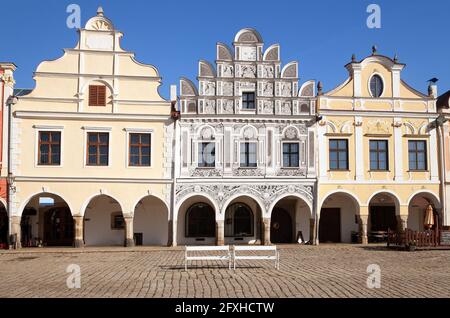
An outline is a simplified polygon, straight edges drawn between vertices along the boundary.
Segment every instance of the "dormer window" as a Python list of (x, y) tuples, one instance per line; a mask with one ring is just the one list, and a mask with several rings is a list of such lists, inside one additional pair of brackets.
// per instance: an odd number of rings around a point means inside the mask
[(373, 75), (371, 79), (370, 80), (370, 90), (372, 97), (377, 98), (381, 97), (384, 87), (382, 78), (378, 75)]
[(90, 85), (89, 88), (89, 106), (106, 106), (106, 87), (102, 85)]
[(242, 95), (242, 109), (247, 110), (254, 110), (255, 108), (255, 92), (243, 92)]

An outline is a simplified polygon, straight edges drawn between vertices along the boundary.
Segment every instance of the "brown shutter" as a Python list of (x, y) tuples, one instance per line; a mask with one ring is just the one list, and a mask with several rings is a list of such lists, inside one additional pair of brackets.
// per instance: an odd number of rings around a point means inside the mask
[(91, 85), (89, 87), (89, 106), (106, 106), (106, 88), (105, 86)]

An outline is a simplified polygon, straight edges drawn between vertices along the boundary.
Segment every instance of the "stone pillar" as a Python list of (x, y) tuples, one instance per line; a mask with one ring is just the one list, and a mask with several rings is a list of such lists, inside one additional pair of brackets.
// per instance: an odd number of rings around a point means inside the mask
[(224, 220), (217, 220), (216, 223), (216, 244), (219, 246), (223, 246), (224, 244)]
[(359, 215), (359, 238), (360, 244), (368, 244), (368, 219), (369, 221), (368, 207), (361, 207), (360, 209), (360, 213), (365, 213)]
[(177, 230), (178, 232), (177, 224), (177, 220), (172, 220), (172, 242), (171, 246), (173, 247), (177, 246)]
[(168, 222), (168, 238), (167, 245), (168, 247), (173, 246), (173, 222), (174, 221), (170, 220)]
[(133, 247), (135, 246), (134, 239), (133, 218), (132, 216), (131, 216), (124, 216), (125, 226), (125, 239), (124, 246), (127, 247)]
[(317, 224), (315, 219), (313, 218), (311, 218), (310, 221), (310, 244), (314, 245), (318, 245), (317, 234)]
[(79, 248), (84, 247), (84, 220), (83, 216), (78, 216), (78, 215), (73, 217), (74, 223), (74, 246), (75, 248)]
[(264, 218), (263, 221), (263, 234), (262, 245), (271, 245), (270, 238), (271, 218)]
[(9, 220), (10, 223), (11, 233), (8, 234), (16, 234), (16, 241), (15, 246), (10, 246), (10, 248), (21, 248), (21, 217), (19, 216), (11, 216)]
[[(397, 228), (396, 230), (401, 232), (405, 231), (407, 227), (408, 215), (397, 215)], [(393, 228), (392, 230), (394, 230)]]

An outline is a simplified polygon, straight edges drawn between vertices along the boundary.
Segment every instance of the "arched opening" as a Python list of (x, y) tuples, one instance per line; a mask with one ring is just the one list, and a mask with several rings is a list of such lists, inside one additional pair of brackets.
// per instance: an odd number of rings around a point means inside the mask
[(90, 200), (90, 201), (86, 208), (84, 215), (84, 237), (86, 246), (123, 246), (125, 237), (125, 223), (121, 206), (117, 200), (107, 195), (98, 195)]
[(226, 237), (242, 237), (240, 238), (248, 237), (252, 237), (254, 234), (254, 218), (253, 213), (250, 207), (246, 204), (237, 202), (231, 205), (227, 208), (224, 229)]
[(271, 218), (270, 241), (273, 243), (295, 243), (293, 242), (304, 243), (310, 241), (311, 237), (310, 229), (311, 227), (311, 211), (309, 206), (302, 198), (295, 196), (289, 196), (283, 198), (277, 202), (272, 209)]
[(434, 219), (434, 224), (431, 229), (435, 229), (436, 227), (441, 225), (441, 221), (440, 216), (438, 209), (440, 206), (439, 202), (432, 194), (428, 193), (418, 193), (409, 201), (408, 211), (407, 228), (416, 231), (425, 231), (425, 221), (426, 209), (431, 205), (433, 209)]
[(8, 215), (5, 207), (1, 202), (0, 205), (0, 249), (4, 249), (8, 247), (8, 242), (9, 224)]
[(276, 207), (272, 213), (271, 224), (271, 242), (275, 244), (284, 243), (291, 243), (293, 238), (292, 231), (292, 219), (290, 215), (287, 211), (280, 207)]
[(177, 243), (181, 245), (186, 244), (194, 244), (198, 245), (207, 244), (215, 244), (216, 240), (216, 215), (214, 205), (206, 198), (202, 196), (195, 196), (190, 198), (189, 198), (180, 206), (178, 214), (177, 225)]
[(358, 216), (360, 207), (356, 199), (351, 195), (344, 192), (337, 192), (328, 196), (324, 201), (321, 208), (319, 224), (319, 243), (356, 243), (358, 236), (359, 225)]
[(135, 244), (138, 246), (143, 245), (156, 245), (158, 246), (167, 245), (168, 239), (168, 210), (164, 202), (159, 198), (152, 196), (147, 196), (139, 201), (136, 206), (134, 212), (133, 224)]
[(56, 195), (48, 193), (43, 193), (33, 196), (29, 201), (22, 212), (21, 223), (21, 241), (22, 247), (51, 246), (72, 246), (74, 239), (74, 223), (71, 211), (67, 203), (60, 197)]
[(232, 200), (228, 205), (225, 211), (224, 232), (225, 244), (257, 244), (261, 243), (262, 231), (262, 215), (260, 206), (252, 197), (242, 196)]
[(387, 234), (388, 230), (396, 231), (398, 228), (398, 221), (397, 216), (399, 213), (399, 200), (391, 193), (384, 192), (376, 194), (370, 201), (369, 204), (368, 237), (369, 243), (374, 242), (382, 242), (386, 241)]

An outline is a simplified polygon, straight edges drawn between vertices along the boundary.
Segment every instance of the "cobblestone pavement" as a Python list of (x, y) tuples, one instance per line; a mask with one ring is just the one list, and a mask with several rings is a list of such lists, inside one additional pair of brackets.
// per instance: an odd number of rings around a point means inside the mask
[[(184, 270), (184, 252), (182, 248), (137, 248), (128, 251), (121, 248), (97, 249), (84, 248), (81, 252), (70, 249), (46, 249), (0, 252), (0, 297), (190, 297), (394, 297), (450, 297), (450, 250), (442, 251), (423, 251), (409, 252), (388, 250), (380, 246), (322, 245), (317, 247), (311, 246), (281, 246), (281, 266), (279, 271), (275, 270), (273, 262), (263, 261), (242, 261), (236, 271), (230, 270), (225, 265), (212, 262), (199, 262), (186, 272)], [(69, 289), (65, 283), (69, 275), (66, 271), (68, 264), (78, 264), (81, 268), (81, 289)], [(366, 282), (368, 277), (367, 268), (371, 264), (378, 264), (381, 268), (381, 289), (368, 289)]]

